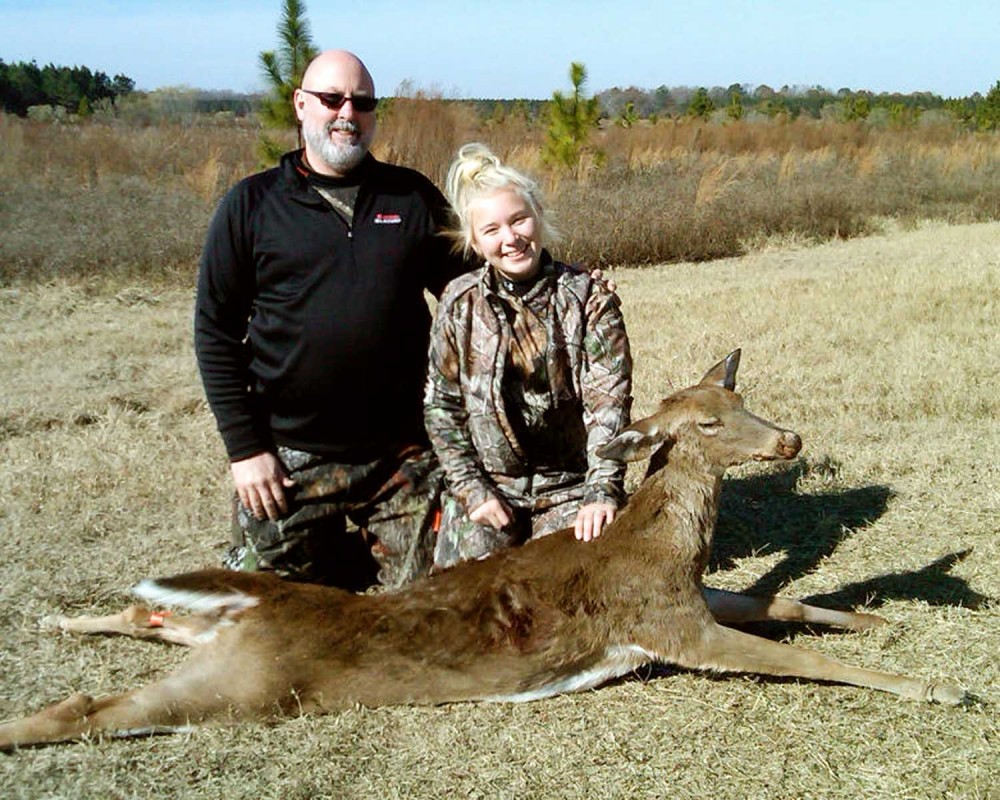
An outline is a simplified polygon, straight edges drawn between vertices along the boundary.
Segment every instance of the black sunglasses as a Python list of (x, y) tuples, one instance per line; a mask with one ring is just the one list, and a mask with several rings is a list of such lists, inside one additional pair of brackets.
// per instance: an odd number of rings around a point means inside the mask
[(371, 112), (376, 109), (379, 99), (375, 97), (364, 95), (346, 95), (340, 92), (326, 92), (304, 89), (300, 90), (317, 97), (326, 108), (336, 111), (340, 109), (346, 101), (349, 99), (357, 112)]

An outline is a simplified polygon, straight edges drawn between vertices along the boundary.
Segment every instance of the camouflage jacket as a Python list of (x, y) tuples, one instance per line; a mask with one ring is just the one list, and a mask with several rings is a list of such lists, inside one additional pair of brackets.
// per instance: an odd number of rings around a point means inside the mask
[(432, 331), (425, 402), (425, 425), (445, 472), (449, 490), (470, 512), (497, 494), (516, 507), (540, 510), (571, 499), (622, 504), (625, 465), (597, 457), (596, 450), (629, 423), (632, 366), (629, 345), (617, 297), (587, 274), (546, 258), (542, 276), (520, 299), (505, 289), (488, 266), (451, 281), (441, 298)]

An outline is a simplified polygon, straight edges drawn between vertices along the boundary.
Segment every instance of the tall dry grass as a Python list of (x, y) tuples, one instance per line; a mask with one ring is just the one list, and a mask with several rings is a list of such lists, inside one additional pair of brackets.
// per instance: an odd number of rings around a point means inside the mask
[(867, 131), (856, 125), (801, 120), (793, 123), (761, 122), (722, 126), (670, 121), (648, 129), (611, 130), (597, 143), (606, 147), (610, 164), (586, 181), (563, 182), (556, 187), (554, 204), (568, 234), (563, 249), (569, 259), (601, 264), (648, 264), (681, 259), (701, 260), (743, 254), (776, 237), (817, 241), (861, 235), (877, 230), (887, 217), (912, 225), (921, 218), (968, 221), (996, 219), (1000, 213), (1000, 136), (954, 132), (947, 138), (935, 129), (929, 133)]
[[(719, 124), (673, 119), (626, 128), (611, 127), (595, 132), (590, 153), (573, 175), (547, 172), (540, 159), (545, 123), (517, 112), (481, 120), (466, 103), (419, 96), (393, 99), (382, 115), (375, 151), (381, 158), (415, 167), (440, 183), (459, 144), (476, 138), (490, 144), (502, 158), (538, 176), (549, 191), (549, 204), (565, 237), (558, 254), (565, 259), (607, 265), (710, 259), (744, 253), (776, 238), (819, 241), (868, 234), (889, 217), (911, 225), (926, 218), (965, 221), (1000, 219), (1000, 134), (975, 134), (941, 123), (896, 130), (855, 123), (809, 120), (762, 120)], [(0, 284), (69, 277), (142, 276), (148, 279), (190, 282), (211, 211), (226, 187), (257, 169), (257, 131), (244, 125), (137, 127), (96, 123), (75, 126), (32, 122), (0, 115)]]
[[(614, 271), (635, 355), (636, 414), (644, 414), (668, 391), (692, 380), (736, 345), (745, 349), (738, 383), (751, 409), (801, 433), (805, 450), (790, 470), (746, 469), (730, 475), (708, 581), (724, 588), (805, 596), (832, 607), (865, 606), (889, 618), (891, 627), (858, 634), (788, 626), (764, 628), (763, 633), (867, 667), (953, 679), (986, 701), (966, 708), (941, 708), (852, 687), (666, 670), (644, 673), (592, 692), (523, 705), (458, 704), (436, 708), (365, 709), (268, 725), (200, 729), (188, 735), (36, 748), (0, 757), (0, 794), (5, 798), (346, 798), (379, 797), (779, 799), (995, 798), (1000, 779), (998, 735), (1000, 544), (996, 534), (1000, 503), (1000, 403), (994, 373), (1000, 342), (1000, 222), (950, 227), (938, 224), (808, 248), (765, 248), (743, 258)], [(7, 718), (79, 690), (106, 694), (153, 680), (186, 655), (176, 649), (115, 638), (77, 639), (38, 630), (38, 619), (49, 613), (110, 613), (126, 602), (125, 589), (142, 578), (217, 563), (228, 535), (228, 480), (224, 453), (201, 393), (190, 348), (190, 287), (154, 286), (139, 276), (111, 287), (68, 280), (0, 289), (0, 718)]]
[(242, 128), (140, 127), (119, 127), (101, 124), (70, 126), (36, 123), (0, 115), (0, 230), (0, 283), (49, 280), (71, 276), (97, 280), (141, 276), (153, 281), (190, 281), (212, 209), (226, 187), (254, 170), (256, 133)]

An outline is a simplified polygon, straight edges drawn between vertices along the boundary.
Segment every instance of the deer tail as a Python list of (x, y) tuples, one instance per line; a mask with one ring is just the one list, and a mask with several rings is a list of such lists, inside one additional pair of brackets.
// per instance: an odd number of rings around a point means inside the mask
[(233, 617), (257, 604), (280, 579), (266, 574), (238, 572), (220, 569), (210, 569), (143, 581), (132, 589), (133, 594), (152, 604), (183, 608), (196, 613)]

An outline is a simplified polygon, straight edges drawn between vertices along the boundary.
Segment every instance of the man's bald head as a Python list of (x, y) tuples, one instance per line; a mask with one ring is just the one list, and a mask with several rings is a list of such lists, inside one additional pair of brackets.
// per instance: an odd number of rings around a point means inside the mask
[[(344, 50), (327, 50), (315, 57), (304, 73), (301, 87), (294, 92), (293, 101), (296, 114), (302, 126), (306, 161), (312, 169), (319, 173), (342, 177), (362, 163), (372, 143), (376, 128), (376, 119), (372, 106), (363, 111), (355, 107), (354, 98), (375, 98), (374, 82), (363, 62), (354, 54)], [(340, 98), (327, 98), (331, 94), (337, 94)]]
[(316, 56), (309, 64), (303, 76), (302, 88), (323, 91), (344, 91), (337, 85), (344, 82), (359, 88), (359, 94), (375, 95), (374, 81), (368, 69), (358, 56), (346, 50), (327, 50)]

